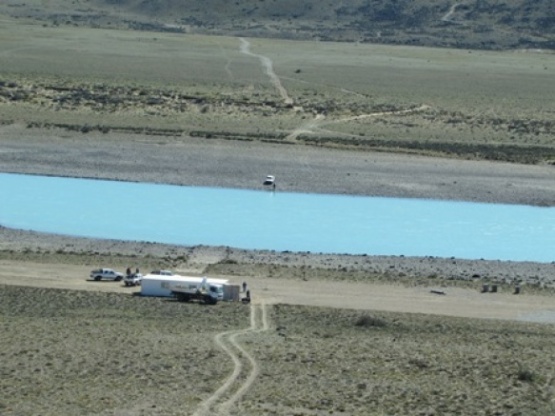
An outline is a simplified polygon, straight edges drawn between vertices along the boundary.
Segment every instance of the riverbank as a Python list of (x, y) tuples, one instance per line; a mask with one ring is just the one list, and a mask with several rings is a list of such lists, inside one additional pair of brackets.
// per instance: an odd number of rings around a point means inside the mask
[(307, 253), (248, 250), (244, 250), (227, 247), (191, 246), (181, 246), (152, 243), (80, 238), (4, 228), (0, 226), (0, 250), (4, 259), (23, 259), (23, 254), (39, 262), (47, 254), (57, 253), (61, 260), (70, 255), (119, 256), (123, 259), (115, 263), (128, 261), (134, 257), (141, 258), (158, 259), (160, 267), (178, 268), (187, 272), (203, 272), (208, 269), (221, 274), (233, 274), (258, 275), (264, 271), (264, 266), (272, 265), (283, 269), (282, 273), (298, 279), (312, 274), (313, 278), (337, 280), (346, 279), (353, 280), (375, 279), (383, 282), (416, 279), (476, 282), (487, 282), (511, 285), (521, 284), (541, 288), (555, 288), (555, 263), (519, 262), (488, 260), (472, 260), (451, 258), (359, 255)]
[[(555, 186), (553, 166), (534, 166), (432, 158), (399, 154), (367, 153), (287, 145), (118, 134), (108, 136), (55, 130), (24, 129), (16, 125), (1, 126), (3, 150), (0, 154), (0, 172), (6, 172), (188, 185), (259, 189), (266, 174), (275, 174), (279, 191), (333, 193), (380, 196), (425, 198), (551, 206), (555, 204)], [(168, 267), (184, 267), (192, 271), (203, 271), (218, 264), (219, 272), (252, 274), (264, 269), (261, 265), (285, 267), (292, 276), (302, 276), (308, 269), (317, 270), (320, 278), (345, 274), (378, 275), (384, 279), (413, 278), (495, 282), (513, 285), (526, 284), (536, 287), (552, 287), (555, 280), (555, 263), (513, 262), (426, 257), (382, 256), (361, 256), (240, 250), (228, 247), (185, 247), (141, 242), (83, 239), (0, 228), (0, 250), (17, 253), (36, 252), (96, 253), (145, 256), (168, 260)], [(187, 258), (186, 264), (171, 264), (174, 258)]]
[(412, 155), (375, 152), (361, 152), (292, 144), (282, 144), (229, 140), (114, 133), (104, 134), (97, 132), (84, 133), (57, 129), (30, 129), (15, 124), (0, 126), (2, 150), (0, 154), (0, 172), (19, 173), (184, 185), (252, 189), (261, 189), (263, 180), (269, 173), (276, 176), (277, 191), (341, 194), (409, 198), (419, 198), (546, 206), (555, 206), (555, 167), (551, 165), (525, 165), (506, 163), (438, 158)]

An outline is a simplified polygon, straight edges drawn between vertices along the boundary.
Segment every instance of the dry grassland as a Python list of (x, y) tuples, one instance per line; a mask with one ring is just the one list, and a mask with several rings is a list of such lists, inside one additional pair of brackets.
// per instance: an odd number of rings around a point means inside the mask
[[(5, 415), (422, 415), (554, 415), (555, 397), (552, 325), (298, 306), (221, 304), (211, 307), (114, 293), (0, 286), (0, 414)], [(106, 142), (129, 132), (154, 141), (159, 134), (184, 144), (194, 139), (222, 139), (407, 152), (536, 163), (553, 163), (555, 157), (554, 55), (545, 53), (487, 52), (348, 44), (230, 38), (30, 25), (5, 19), (0, 24), (0, 123), (26, 126), (47, 133), (53, 127), (82, 132), (84, 142), (105, 132)], [(186, 257), (143, 258), (93, 250), (95, 261), (123, 265), (135, 260), (152, 267), (188, 262)], [(307, 268), (250, 264), (250, 273), (305, 276)], [(42, 251), (5, 249), (1, 254), (23, 262), (44, 261)], [(221, 262), (206, 270), (241, 274), (246, 266)], [(322, 277), (328, 280), (359, 279), (361, 273), (335, 270)], [(60, 246), (57, 261), (72, 263), (71, 246)], [(20, 166), (29, 172), (33, 156)], [(79, 151), (78, 141), (71, 137), (72, 151)]]
[(31, 19), (47, 26), (64, 26), (129, 29), (147, 31), (259, 37), (304, 40), (317, 40), (439, 47), (449, 47), (492, 50), (530, 48), (554, 50), (553, 6), (550, 0), (488, 0), (459, 2), (452, 0), (424, 0), (404, 1), (374, 0), (370, 2), (363, 0), (305, 0), (301, 2), (290, 0), (274, 1), (246, 0), (231, 2), (216, 0), (206, 0), (201, 3), (195, 0), (159, 0), (155, 1), (133, 0), (89, 0), (85, 2), (62, 0), (28, 0), (24, 2), (17, 0), (4, 0), (0, 5), (0, 14), (21, 19)]
[[(249, 305), (223, 303), (213, 307), (113, 293), (86, 292), (2, 285), (0, 292), (0, 412), (4, 415), (185, 415), (218, 414), (241, 415), (447, 415), (551, 415), (555, 410), (553, 347), (552, 343), (553, 325), (547, 325), (367, 311), (355, 311), (284, 305), (268, 306), (268, 329), (255, 322), (257, 330), (249, 331)], [(235, 352), (239, 367), (217, 343), (215, 337), (227, 342), (237, 341), (243, 350)], [(227, 380), (232, 380), (229, 388), (214, 401), (210, 400)]]

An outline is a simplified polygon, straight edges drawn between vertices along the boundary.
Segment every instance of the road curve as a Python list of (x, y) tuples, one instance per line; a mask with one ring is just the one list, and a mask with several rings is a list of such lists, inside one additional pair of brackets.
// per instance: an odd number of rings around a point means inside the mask
[[(222, 332), (215, 336), (215, 343), (220, 348), (228, 355), (233, 362), (234, 368), (232, 373), (220, 387), (210, 396), (203, 401), (193, 415), (198, 416), (221, 415), (227, 415), (234, 404), (239, 401), (250, 388), (256, 379), (259, 372), (259, 365), (255, 359), (240, 343), (238, 339), (241, 336), (246, 334), (267, 331), (269, 327), (267, 316), (267, 306), (262, 302), (260, 303), (252, 303), (250, 306), (250, 324), (249, 328), (239, 330)], [(249, 372), (244, 381), (240, 381), (239, 377), (246, 371), (245, 368), (249, 368)], [(261, 315), (258, 323), (257, 314)], [(233, 389), (234, 392), (228, 395)]]

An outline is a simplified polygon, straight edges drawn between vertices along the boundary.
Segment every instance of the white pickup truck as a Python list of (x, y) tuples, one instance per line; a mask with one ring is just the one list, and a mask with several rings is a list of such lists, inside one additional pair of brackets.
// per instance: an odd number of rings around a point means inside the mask
[(142, 280), (143, 276), (141, 273), (134, 273), (124, 277), (123, 281), (124, 281), (125, 286), (134, 286), (141, 285)]
[(124, 277), (123, 273), (117, 272), (112, 269), (106, 268), (102, 268), (98, 269), (92, 270), (90, 274), (90, 278), (96, 281), (105, 280), (121, 281)]

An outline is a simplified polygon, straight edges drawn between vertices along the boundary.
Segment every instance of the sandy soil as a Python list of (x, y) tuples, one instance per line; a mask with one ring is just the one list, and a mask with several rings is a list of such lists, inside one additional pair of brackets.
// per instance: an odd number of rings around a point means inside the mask
[[(484, 293), (472, 288), (443, 287), (446, 285), (407, 287), (403, 285), (371, 282), (347, 282), (307, 280), (287, 278), (273, 278), (265, 276), (233, 276), (217, 275), (237, 284), (247, 281), (255, 303), (263, 302), (269, 304), (279, 303), (365, 310), (378, 310), (479, 318), (520, 320), (542, 322), (555, 322), (555, 303), (552, 297), (526, 294), (514, 295), (511, 286), (505, 286), (497, 293)], [(129, 288), (117, 282), (96, 282), (86, 279), (91, 267), (62, 264), (48, 264), (3, 260), (0, 264), (0, 283), (5, 284), (78, 290), (125, 293), (140, 293), (140, 288)], [(190, 270), (183, 270), (179, 273), (186, 273)]]

